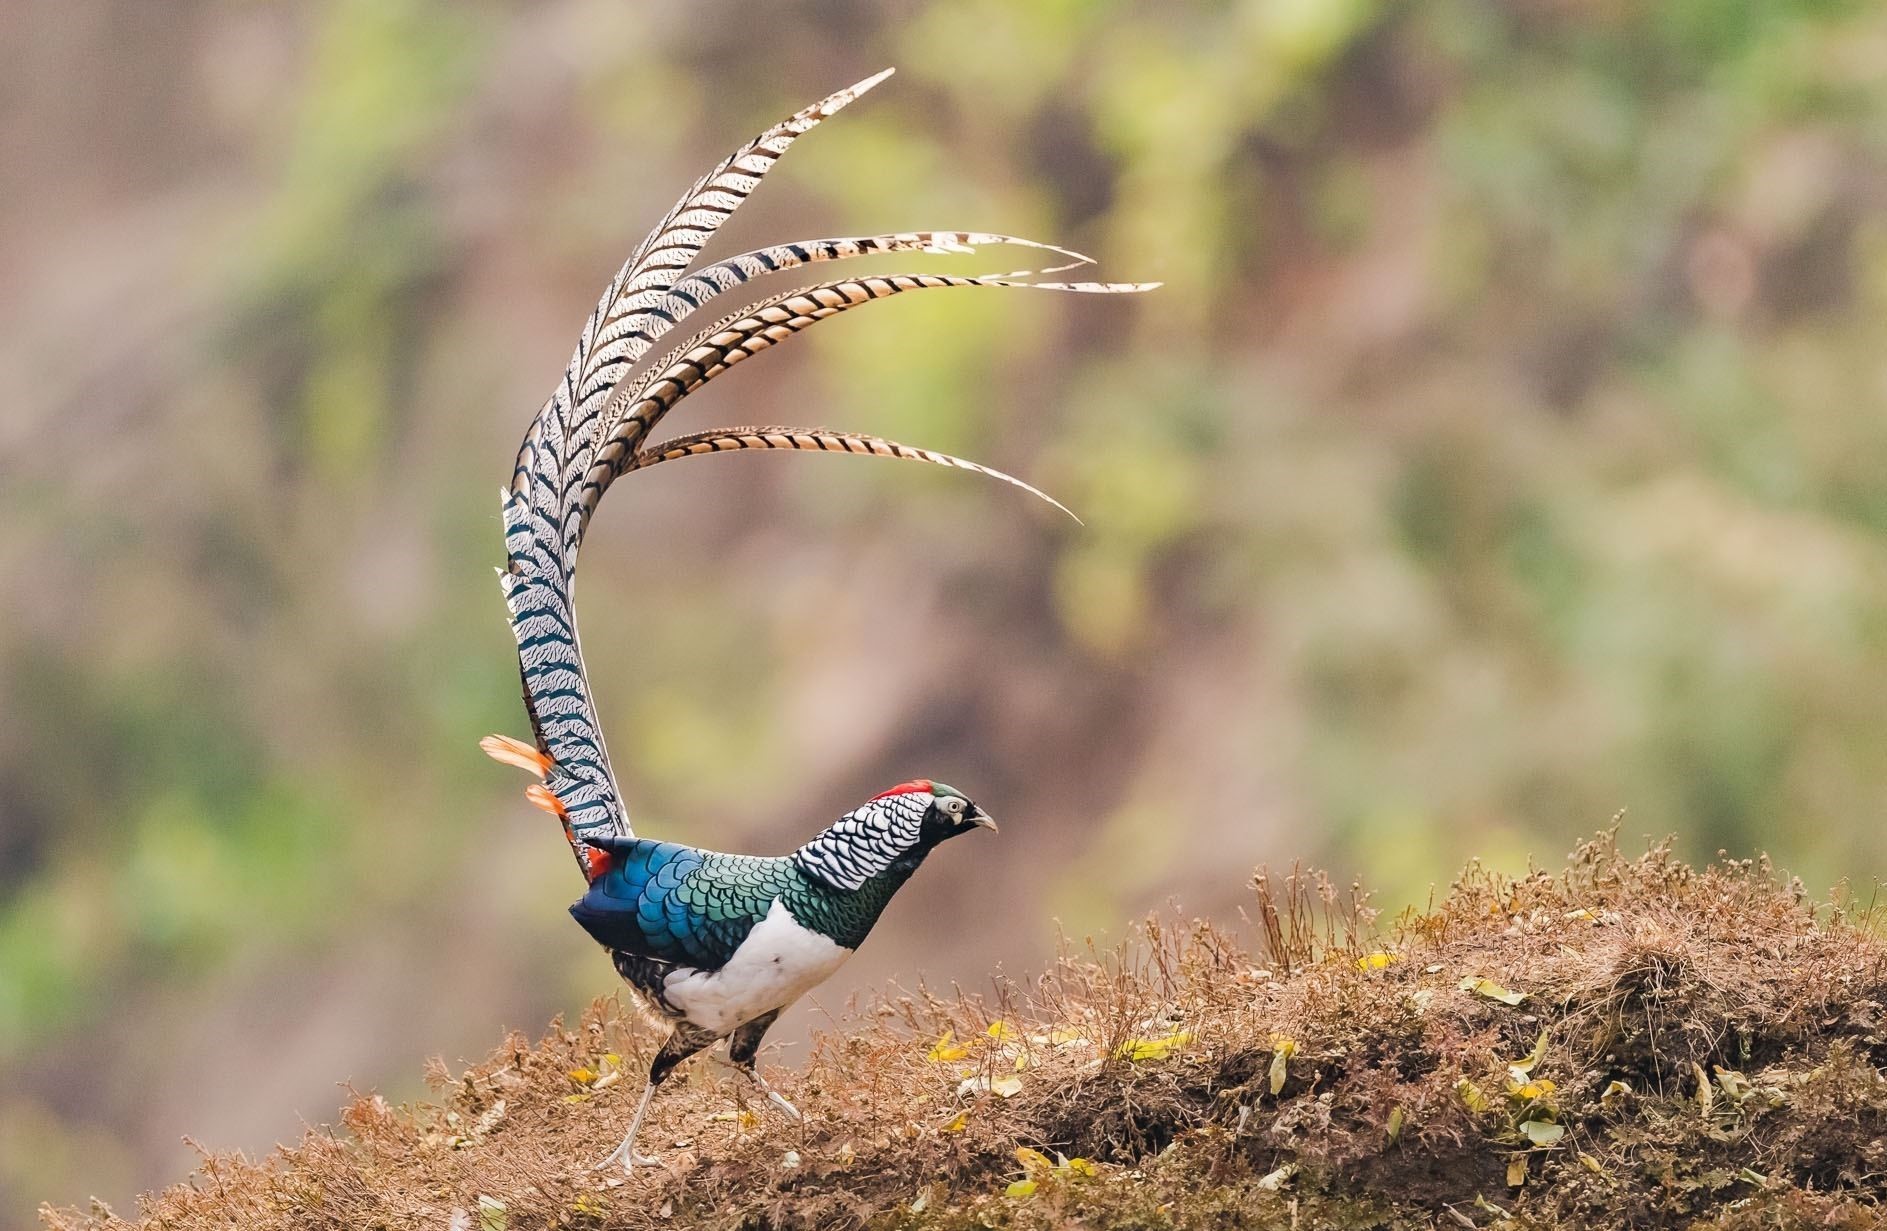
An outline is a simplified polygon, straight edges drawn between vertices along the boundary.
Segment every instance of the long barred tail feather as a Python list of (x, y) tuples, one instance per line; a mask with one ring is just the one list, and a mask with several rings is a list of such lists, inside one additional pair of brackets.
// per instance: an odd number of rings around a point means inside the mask
[(782, 450), (875, 456), (917, 461), (976, 473), (1015, 486), (1060, 510), (1081, 525), (1081, 518), (1057, 499), (1023, 480), (1002, 471), (948, 454), (910, 446), (875, 435), (826, 429), (770, 426), (710, 430), (672, 438), (637, 454), (624, 473), (685, 457), (753, 450)]
[[(743, 253), (703, 268), (675, 285), (655, 308), (655, 318), (640, 326), (626, 342), (625, 357), (633, 364), (682, 320), (706, 307), (712, 299), (762, 276), (811, 264), (893, 252), (920, 252), (932, 255), (970, 254), (980, 246), (1018, 246), (1049, 252), (1067, 258), (1065, 262), (1042, 270), (1023, 270), (980, 276), (987, 281), (1017, 281), (1066, 271), (1095, 263), (1092, 258), (1063, 247), (1007, 235), (974, 232), (926, 231), (798, 241)], [(621, 426), (625, 409), (643, 397), (652, 376), (646, 372), (640, 380), (626, 376), (617, 382), (599, 414), (598, 437), (607, 438)], [(678, 357), (741, 318), (784, 297), (775, 297), (731, 313), (657, 360), (651, 367), (654, 374), (669, 368)]]
[(673, 323), (673, 311), (661, 302), (715, 232), (743, 203), (795, 141), (890, 76), (894, 70), (886, 69), (801, 111), (764, 132), (726, 158), (692, 187), (639, 245), (600, 300), (578, 352), (584, 357), (577, 389), (588, 388), (632, 362), (643, 331)]
[(1000, 287), (1088, 293), (1130, 293), (1154, 289), (1159, 283), (1037, 282), (1006, 276), (893, 274), (830, 282), (787, 292), (756, 304), (705, 329), (671, 351), (636, 389), (598, 450), (577, 494), (579, 536), (611, 483), (623, 473), (655, 427), (677, 402), (741, 361), (770, 348), (819, 321), (907, 291), (961, 287)]
[(524, 699), (538, 747), (553, 763), (543, 788), (565, 808), (563, 815), (580, 867), (591, 868), (585, 836), (630, 837), (632, 829), (608, 758), (578, 642), (571, 588), (582, 521), (571, 495), (589, 468), (599, 436), (599, 418), (619, 373), (627, 373), (635, 335), (664, 314), (654, 303), (674, 285), (715, 232), (756, 187), (792, 143), (888, 76), (887, 70), (802, 110), (743, 145), (695, 184), (644, 239), (612, 280), (586, 321), (566, 371), (527, 432), (502, 503), (507, 559), (501, 580), (519, 652)]
[[(703, 308), (710, 300), (757, 278), (810, 264), (884, 253), (919, 252), (934, 255), (970, 254), (983, 246), (1014, 246), (1042, 250), (1067, 258), (1067, 262), (1038, 272), (1048, 275), (1095, 263), (1091, 257), (1058, 246), (1007, 235), (975, 232), (929, 231), (807, 240), (778, 244), (740, 254), (701, 268), (657, 295), (630, 328), (612, 328), (604, 333), (605, 345), (620, 347), (621, 357), (633, 363), (683, 318)], [(989, 276), (1017, 278), (1033, 276), (1033, 270)]]
[[(683, 456), (748, 449), (853, 452), (923, 461), (997, 477), (1067, 510), (1045, 494), (1012, 476), (957, 458), (858, 433), (782, 428), (742, 428), (699, 433), (646, 449), (649, 433), (677, 402), (728, 368), (821, 320), (907, 290), (993, 285), (1090, 293), (1140, 292), (1158, 284), (1036, 280), (1093, 263), (1088, 257), (1055, 245), (984, 232), (928, 231), (801, 241), (746, 252), (687, 273), (702, 249), (796, 140), (890, 75), (888, 69), (798, 112), (740, 147), (694, 184), (646, 237), (609, 283), (581, 331), (565, 373), (528, 429), (501, 500), (507, 555), (500, 577), (519, 650), (520, 675), (536, 748), (496, 735), (482, 743), (489, 755), (540, 776), (528, 793), (536, 805), (557, 814), (586, 875), (600, 866), (597, 843), (632, 836), (629, 820), (602, 738), (580, 649), (573, 606), (573, 573), (583, 534), (604, 490), (623, 473)], [(776, 295), (729, 314), (636, 373), (636, 367), (671, 330), (721, 296), (769, 273), (827, 261), (891, 252), (958, 254), (997, 244), (1030, 248), (1066, 259), (1048, 270), (977, 276), (889, 275), (834, 281)]]

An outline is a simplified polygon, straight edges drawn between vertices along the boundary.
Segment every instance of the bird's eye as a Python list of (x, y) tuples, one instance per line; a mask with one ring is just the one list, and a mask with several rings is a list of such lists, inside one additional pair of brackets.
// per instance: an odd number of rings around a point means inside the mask
[(946, 797), (942, 802), (943, 809), (954, 816), (962, 813), (964, 806), (964, 801), (957, 797)]

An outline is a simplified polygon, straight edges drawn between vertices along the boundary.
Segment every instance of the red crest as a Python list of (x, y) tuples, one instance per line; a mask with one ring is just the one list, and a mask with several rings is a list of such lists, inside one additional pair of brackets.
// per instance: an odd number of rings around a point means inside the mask
[(905, 782), (897, 785), (874, 796), (874, 800), (892, 796), (913, 793), (934, 793), (932, 780), (920, 779)]

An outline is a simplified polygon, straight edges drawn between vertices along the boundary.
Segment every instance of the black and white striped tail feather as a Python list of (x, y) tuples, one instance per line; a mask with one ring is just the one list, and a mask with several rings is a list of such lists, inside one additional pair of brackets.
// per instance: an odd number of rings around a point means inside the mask
[(608, 286), (585, 322), (562, 381), (537, 415), (519, 451), (510, 488), (528, 504), (507, 517), (508, 543), (513, 521), (532, 521), (533, 534), (518, 540), (523, 553), (511, 552), (511, 571), (555, 565), (568, 577), (579, 530), (565, 514), (570, 476), (585, 471), (584, 458), (600, 435), (598, 420), (616, 383), (608, 373), (627, 370), (629, 359), (612, 344), (656, 324), (655, 338), (673, 322), (656, 306), (715, 232), (751, 193), (793, 142), (888, 76), (889, 69), (811, 105), (748, 142), (695, 183), (640, 244)]
[(553, 525), (558, 521), (552, 498), (563, 494), (556, 481), (597, 434), (596, 419), (616, 381), (607, 376), (614, 369), (626, 370), (628, 361), (612, 343), (659, 319), (649, 311), (666, 294), (723, 222), (738, 208), (795, 140), (887, 76), (883, 72), (799, 112), (745, 144), (698, 181), (643, 240), (608, 285), (584, 325), (562, 381), (536, 417), (519, 452), (511, 486), (519, 495), (527, 495)]
[[(902, 274), (832, 282), (779, 295), (730, 318), (723, 329), (698, 335), (703, 341), (643, 384), (646, 391), (599, 450), (585, 449), (573, 459), (594, 458), (574, 502), (566, 496), (554, 526), (514, 490), (505, 493), (507, 539), (513, 566), (506, 574), (506, 595), (520, 647), (520, 661), (538, 743), (557, 764), (549, 788), (569, 808), (568, 820), (576, 834), (620, 834), (626, 828), (582, 663), (571, 600), (574, 561), (590, 516), (610, 482), (626, 470), (632, 445), (640, 442), (673, 404), (729, 367), (821, 319), (907, 290), (962, 286), (1003, 286), (1104, 293), (1146, 289), (1143, 284), (1029, 282), (1012, 275), (974, 277)], [(880, 452), (989, 474), (1063, 506), (1013, 477), (958, 459), (861, 434), (809, 433), (811, 449), (856, 443)], [(815, 259), (840, 259), (905, 243), (942, 251), (934, 232), (874, 248), (866, 244), (793, 245), (808, 253), (831, 252)], [(956, 245), (984, 237), (955, 231), (947, 234)], [(566, 493), (573, 472), (557, 476)], [(539, 561), (554, 561), (563, 567), (529, 567)]]
[[(1064, 508), (1027, 483), (975, 463), (864, 434), (812, 429), (731, 429), (679, 438), (651, 450), (642, 448), (651, 430), (678, 401), (726, 369), (820, 320), (907, 290), (959, 286), (1011, 286), (1093, 293), (1142, 291), (1158, 284), (1031, 281), (1092, 262), (1087, 257), (1053, 245), (984, 232), (934, 231), (803, 241), (745, 252), (681, 277), (701, 249), (796, 139), (889, 75), (888, 70), (797, 113), (743, 146), (697, 183), (644, 240), (617, 274), (587, 319), (563, 378), (536, 417), (520, 449), (511, 482), (502, 494), (508, 560), (501, 576), (519, 647), (525, 697), (538, 747), (550, 762), (541, 797), (560, 808), (581, 865), (589, 867), (583, 836), (628, 836), (630, 829), (598, 726), (578, 641), (572, 598), (574, 565), (588, 521), (608, 484), (624, 472), (681, 456), (754, 448), (865, 452), (966, 469), (1003, 479)], [(888, 252), (962, 253), (994, 243), (1032, 248), (1069, 258), (1052, 269), (970, 277), (902, 274), (829, 282), (774, 296), (732, 313), (662, 356), (633, 380), (633, 366), (674, 327), (721, 295), (765, 274), (813, 263)]]
[(889, 68), (799, 111), (746, 143), (696, 182), (638, 246), (606, 290), (591, 317), (578, 347), (585, 360), (576, 390), (594, 386), (594, 376), (610, 368), (625, 369), (634, 357), (625, 343), (650, 324), (673, 318), (659, 303), (723, 223), (738, 209), (795, 141), (891, 75)]
[[(626, 372), (629, 360), (606, 348), (603, 339), (630, 336), (650, 320), (653, 302), (670, 289), (706, 243), (797, 138), (843, 108), (888, 75), (887, 71), (836, 93), (776, 125), (736, 150), (693, 186), (643, 240), (610, 283), (586, 321), (562, 380), (533, 422), (522, 445), (503, 504), (507, 558), (502, 584), (519, 646), (523, 690), (538, 747), (554, 764), (544, 785), (567, 810), (565, 819), (573, 835), (628, 836), (631, 831), (598, 725), (578, 642), (571, 596), (572, 576), (584, 519), (572, 509), (570, 475), (582, 476), (599, 435), (597, 418), (615, 382), (602, 379), (612, 367)], [(589, 867), (585, 850), (575, 845), (580, 865)]]

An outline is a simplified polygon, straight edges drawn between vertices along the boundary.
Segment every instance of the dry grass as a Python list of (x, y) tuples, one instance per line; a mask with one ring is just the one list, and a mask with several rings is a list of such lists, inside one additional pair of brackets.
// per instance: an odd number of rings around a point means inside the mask
[[(135, 1220), (101, 1209), (44, 1213), (50, 1228), (340, 1228), (1009, 1227), (1878, 1227), (1887, 1195), (1887, 951), (1873, 919), (1809, 900), (1758, 861), (1690, 870), (1661, 847), (1627, 860), (1608, 834), (1575, 852), (1567, 871), (1508, 880), (1471, 866), (1439, 906), (1377, 931), (1365, 903), (1312, 877), (1258, 878), (1257, 954), (1211, 925), (1149, 921), (1142, 942), (1117, 954), (1070, 953), (1032, 986), (1007, 988), (991, 1001), (888, 996), (847, 1033), (823, 1038), (805, 1071), (776, 1077), (807, 1115), (803, 1127), (736, 1114), (737, 1086), (722, 1068), (699, 1061), (659, 1099), (643, 1144), (662, 1150), (669, 1167), (628, 1178), (587, 1170), (621, 1134), (657, 1033), (608, 1001), (534, 1043), (516, 1035), (484, 1063), (457, 1074), (432, 1066), (436, 1102), (404, 1108), (361, 1096), (341, 1112), (342, 1125), (259, 1162), (209, 1155), (192, 1181), (146, 1198)], [(1483, 994), (1502, 988), (1526, 994), (1516, 1005)]]

